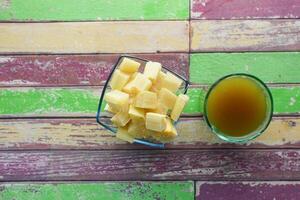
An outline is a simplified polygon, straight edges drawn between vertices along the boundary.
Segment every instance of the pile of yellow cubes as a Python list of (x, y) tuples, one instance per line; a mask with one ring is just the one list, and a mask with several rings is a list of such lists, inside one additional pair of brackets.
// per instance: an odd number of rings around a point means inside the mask
[(177, 136), (177, 132), (174, 126), (174, 121), (177, 121), (185, 106), (189, 99), (187, 95), (179, 94), (177, 97), (176, 93), (181, 86), (183, 81), (172, 73), (162, 71), (162, 67), (161, 63), (148, 61), (145, 65), (143, 73), (139, 72), (139, 70), (141, 63), (129, 58), (124, 57), (114, 73), (109, 84), (112, 90), (105, 94), (104, 99), (106, 102), (105, 111), (109, 112), (113, 114), (111, 120), (114, 125), (118, 127), (117, 135), (116, 136), (121, 139), (132, 143), (135, 138), (142, 139), (147, 139), (165, 142), (172, 140)]

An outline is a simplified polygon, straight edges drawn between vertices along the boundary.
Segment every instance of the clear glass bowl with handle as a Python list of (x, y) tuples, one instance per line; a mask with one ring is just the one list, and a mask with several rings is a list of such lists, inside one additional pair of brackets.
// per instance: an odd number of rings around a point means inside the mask
[[(108, 112), (107, 113), (104, 109), (106, 102), (104, 101), (104, 97), (107, 92), (111, 91), (111, 86), (110, 88), (109, 83), (115, 71), (119, 66), (123, 59), (124, 57), (129, 58), (141, 63), (141, 65), (139, 69), (139, 72), (143, 72), (145, 65), (149, 60), (132, 56), (124, 55), (119, 57), (116, 63), (113, 67), (104, 86), (100, 96), (96, 118), (97, 122), (108, 130), (113, 134), (116, 134), (117, 130), (117, 128), (111, 121), (112, 114)], [(165, 72), (169, 72), (173, 74), (179, 78), (183, 81), (178, 91), (177, 90), (177, 95), (180, 94), (186, 94), (189, 85), (189, 81), (181, 75), (169, 69), (168, 66), (162, 66), (162, 71)], [(159, 148), (164, 148), (164, 143), (158, 142), (158, 141), (142, 139), (134, 139), (134, 143), (139, 144), (145, 145), (150, 147)]]

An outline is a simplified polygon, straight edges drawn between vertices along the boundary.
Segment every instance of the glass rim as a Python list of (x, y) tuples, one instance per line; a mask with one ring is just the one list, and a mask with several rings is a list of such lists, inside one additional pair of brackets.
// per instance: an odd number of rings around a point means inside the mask
[[(272, 94), (268, 86), (262, 80), (255, 76), (251, 74), (243, 73), (233, 73), (224, 76), (220, 78), (211, 85), (205, 97), (204, 102), (204, 108), (203, 113), (204, 119), (212, 132), (224, 141), (234, 143), (244, 143), (253, 139), (259, 136), (266, 130), (270, 123), (272, 119), (273, 115), (273, 99)], [(249, 79), (253, 79), (256, 83), (256, 84), (260, 85), (263, 90), (267, 95), (266, 94), (267, 99), (270, 103), (270, 109), (268, 113), (267, 112), (268, 116), (266, 116), (267, 121), (261, 123), (263, 124), (260, 124), (265, 126), (259, 127), (255, 130), (243, 136), (239, 137), (230, 136), (225, 134), (220, 131), (216, 131), (216, 130), (210, 122), (207, 115), (207, 104), (208, 98), (210, 94), (217, 85), (223, 80), (235, 76), (243, 76)]]

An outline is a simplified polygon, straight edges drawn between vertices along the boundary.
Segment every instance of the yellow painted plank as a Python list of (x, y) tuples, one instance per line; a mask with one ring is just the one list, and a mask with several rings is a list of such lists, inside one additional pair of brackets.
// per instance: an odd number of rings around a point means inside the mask
[(81, 22), (59, 23), (0, 23), (0, 53), (39, 53), (43, 52), (48, 53), (134, 53), (169, 52), (188, 52), (188, 21), (119, 21), (117, 22)]
[(195, 52), (208, 51), (272, 51), (295, 50), (300, 50), (300, 20), (201, 20), (199, 21), (192, 21), (191, 26), (192, 33), (191, 42), (191, 50)]
[[(0, 122), (0, 149), (106, 149), (135, 148), (139, 146), (133, 145), (129, 146), (124, 142), (114, 137), (115, 136), (96, 123), (96, 119), (28, 119), (8, 120), (2, 119)], [(300, 143), (300, 137), (299, 133), (300, 129), (300, 118), (289, 118), (274, 118), (266, 132), (254, 140), (244, 145), (229, 146), (232, 147), (260, 147), (297, 147)], [(213, 134), (205, 123), (202, 118), (187, 118), (180, 121), (177, 127), (179, 135), (171, 144), (167, 145), (168, 148), (204, 148), (209, 146), (214, 147), (227, 147), (228, 143), (223, 142)]]

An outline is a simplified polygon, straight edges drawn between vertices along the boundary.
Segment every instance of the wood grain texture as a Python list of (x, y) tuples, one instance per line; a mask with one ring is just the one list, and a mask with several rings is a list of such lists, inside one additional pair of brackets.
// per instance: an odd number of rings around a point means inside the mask
[(243, 150), (242, 149), (229, 151), (219, 150), (146, 150), (142, 151), (134, 150), (102, 151), (0, 151), (0, 181), (20, 181), (77, 180), (184, 180), (270, 180), (300, 180), (299, 168), (300, 162), (300, 150)]
[[(7, 119), (2, 119), (0, 122), (0, 150), (26, 150), (39, 149), (43, 150), (52, 149), (144, 149), (146, 146), (132, 145), (118, 139), (111, 133), (96, 123), (95, 119)], [(253, 140), (245, 144), (230, 144), (221, 140), (212, 133), (202, 118), (183, 118), (176, 126), (179, 136), (172, 142), (166, 144), (166, 149), (174, 149), (178, 148), (187, 149), (216, 148), (293, 148), (298, 148), (300, 144), (300, 118), (288, 117), (281, 118), (275, 117), (264, 134)]]
[(268, 52), (252, 53), (248, 52), (246, 53), (198, 53), (190, 55), (190, 81), (194, 83), (203, 84), (209, 84), (213, 83), (220, 78), (231, 73), (247, 73), (255, 75), (266, 83), (300, 83), (300, 52)]
[(101, 199), (110, 200), (123, 200), (125, 199), (138, 200), (142, 199), (147, 200), (159, 199), (164, 200), (190, 200), (194, 199), (194, 183), (190, 181), (188, 182), (140, 182), (95, 182), (91, 183), (75, 182), (72, 183), (66, 182), (38, 183), (12, 183), (0, 184), (0, 199), (7, 200), (13, 199), (18, 200), (60, 200), (80, 199), (81, 200), (97, 200)]
[[(103, 54), (101, 55), (39, 55), (17, 56), (0, 56), (0, 86), (54, 86), (77, 85), (103, 85), (107, 78), (112, 68), (117, 61), (119, 55), (113, 54)], [(162, 63), (163, 65), (187, 78), (189, 77), (188, 54), (132, 54), (135, 56)]]
[(0, 23), (0, 53), (142, 53), (165, 52), (188, 52), (188, 41), (189, 29), (187, 21), (125, 21), (123, 22), (119, 21), (117, 22), (81, 22), (59, 23)]
[(253, 0), (233, 0), (229, 1), (225, 0), (191, 0), (191, 17), (194, 19), (255, 19), (262, 18), (260, 19), (281, 18), (294, 18), (292, 19), (300, 18), (300, 2), (297, 0), (291, 0), (287, 1), (285, 0), (265, 0), (261, 1)]
[(300, 50), (300, 20), (201, 20), (198, 21), (192, 21), (191, 26), (192, 35), (191, 40), (191, 49), (193, 52), (210, 51), (285, 51)]
[(268, 182), (197, 182), (196, 189), (196, 199), (199, 200), (242, 200), (240, 199), (255, 200), (262, 199), (269, 200), (284, 199), (293, 200), (297, 200), (300, 195), (300, 181), (287, 181), (289, 182), (279, 181), (276, 182), (272, 181)]
[(0, 20), (3, 21), (72, 21), (99, 20), (135, 20), (178, 19), (187, 19), (189, 14), (188, 1), (176, 0), (166, 0), (162, 1), (156, 0), (125, 0), (121, 1), (115, 0), (111, 0), (108, 2), (105, 0), (87, 0), (74, 3), (72, 0), (60, 0), (44, 1), (41, 4), (39, 0), (28, 0), (25, 2), (21, 0), (13, 0), (7, 1), (5, 0), (0, 2)]
[[(96, 116), (97, 109), (100, 95), (102, 91), (102, 87), (91, 87), (67, 87), (63, 88), (43, 87), (24, 87), (4, 88), (0, 88), (0, 118), (7, 117), (20, 117), (29, 116), (33, 117), (40, 116), (79, 116), (92, 117)], [(300, 104), (298, 103), (300, 100), (300, 86), (288, 86), (284, 87), (280, 86), (271, 86), (270, 89), (272, 93), (274, 101), (274, 114), (293, 114), (298, 115), (300, 112)], [(208, 88), (207, 86), (199, 86), (197, 87), (193, 87), (188, 90), (188, 94), (190, 98), (189, 102), (184, 110), (184, 114), (189, 115), (201, 115), (203, 112), (204, 99)]]

